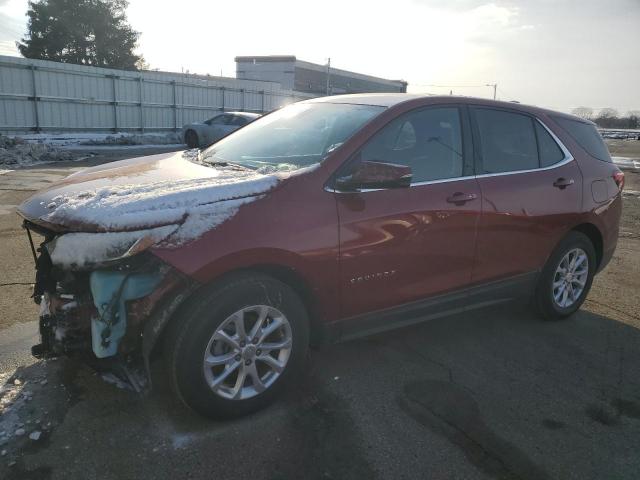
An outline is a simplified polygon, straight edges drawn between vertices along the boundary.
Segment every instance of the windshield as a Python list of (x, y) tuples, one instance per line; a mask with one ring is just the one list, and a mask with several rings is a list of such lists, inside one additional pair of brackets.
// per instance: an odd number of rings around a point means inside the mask
[(301, 103), (288, 106), (259, 119), (225, 138), (203, 151), (200, 160), (206, 163), (217, 164), (235, 164), (263, 171), (293, 170), (321, 162), (328, 154), (337, 148), (369, 120), (385, 109), (380, 106), (322, 103)]

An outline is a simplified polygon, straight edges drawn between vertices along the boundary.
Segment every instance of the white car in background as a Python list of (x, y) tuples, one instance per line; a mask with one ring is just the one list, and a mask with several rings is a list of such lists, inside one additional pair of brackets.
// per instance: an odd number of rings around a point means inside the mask
[(185, 144), (190, 148), (206, 147), (228, 134), (260, 117), (260, 114), (245, 112), (226, 112), (217, 115), (203, 122), (198, 122), (185, 125), (182, 130), (182, 138)]

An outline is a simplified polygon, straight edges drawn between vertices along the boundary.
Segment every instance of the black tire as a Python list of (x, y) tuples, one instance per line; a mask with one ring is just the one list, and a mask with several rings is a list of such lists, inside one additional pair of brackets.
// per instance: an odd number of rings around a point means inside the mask
[[(245, 273), (230, 276), (212, 286), (204, 288), (188, 300), (188, 306), (178, 313), (165, 335), (165, 358), (172, 388), (184, 404), (202, 415), (212, 418), (231, 418), (245, 415), (263, 408), (272, 402), (299, 372), (305, 363), (309, 340), (309, 322), (306, 310), (298, 295), (287, 285), (271, 277), (257, 273)], [(224, 398), (213, 391), (207, 383), (203, 369), (203, 358), (209, 342), (216, 330), (229, 316), (242, 309), (253, 305), (266, 305), (277, 309), (284, 314), (291, 328), (292, 345), (288, 360), (282, 372), (267, 389), (250, 398), (234, 400)]]
[(193, 130), (188, 130), (185, 134), (185, 142), (189, 148), (198, 148), (199, 146), (199, 141), (197, 133)]
[[(542, 271), (538, 280), (534, 298), (534, 305), (537, 311), (545, 320), (558, 320), (568, 317), (580, 308), (588, 294), (595, 274), (597, 257), (594, 246), (588, 237), (580, 232), (572, 231), (559, 243), (549, 258)], [(576, 248), (580, 248), (586, 253), (588, 261), (588, 271), (586, 283), (579, 297), (569, 307), (562, 307), (555, 301), (553, 293), (553, 284), (556, 271), (566, 254)]]

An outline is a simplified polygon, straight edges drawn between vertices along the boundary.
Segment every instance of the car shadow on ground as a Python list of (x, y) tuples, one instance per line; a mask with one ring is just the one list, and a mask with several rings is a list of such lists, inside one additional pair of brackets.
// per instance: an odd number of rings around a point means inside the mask
[(187, 410), (171, 395), (160, 364), (154, 366), (154, 392), (145, 399), (105, 384), (87, 369), (65, 360), (23, 367), (15, 374), (20, 378), (55, 378), (33, 395), (33, 399), (19, 409), (34, 418), (47, 408), (55, 422), (40, 444), (19, 439), (8, 444), (16, 463), (3, 478), (28, 478), (39, 471), (39, 478), (84, 478), (97, 474), (102, 478), (140, 477), (173, 478), (187, 473), (198, 478), (450, 478), (453, 467), (459, 478), (634, 478), (640, 465), (637, 453), (640, 443), (640, 331), (619, 321), (584, 311), (562, 322), (545, 322), (519, 307), (505, 306), (438, 320), (321, 349), (310, 354), (305, 375), (274, 406), (245, 418), (229, 421), (208, 421)]

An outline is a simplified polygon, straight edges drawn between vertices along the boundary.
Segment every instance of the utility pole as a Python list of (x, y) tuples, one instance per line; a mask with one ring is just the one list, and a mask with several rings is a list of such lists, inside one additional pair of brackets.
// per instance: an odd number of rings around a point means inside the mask
[(497, 88), (498, 84), (496, 83), (492, 84), (487, 84), (484, 86), (493, 87), (493, 99), (496, 100), (497, 92)]
[(331, 62), (330, 56), (327, 60), (327, 64), (326, 83), (326, 94), (327, 96), (330, 95), (330, 60)]

